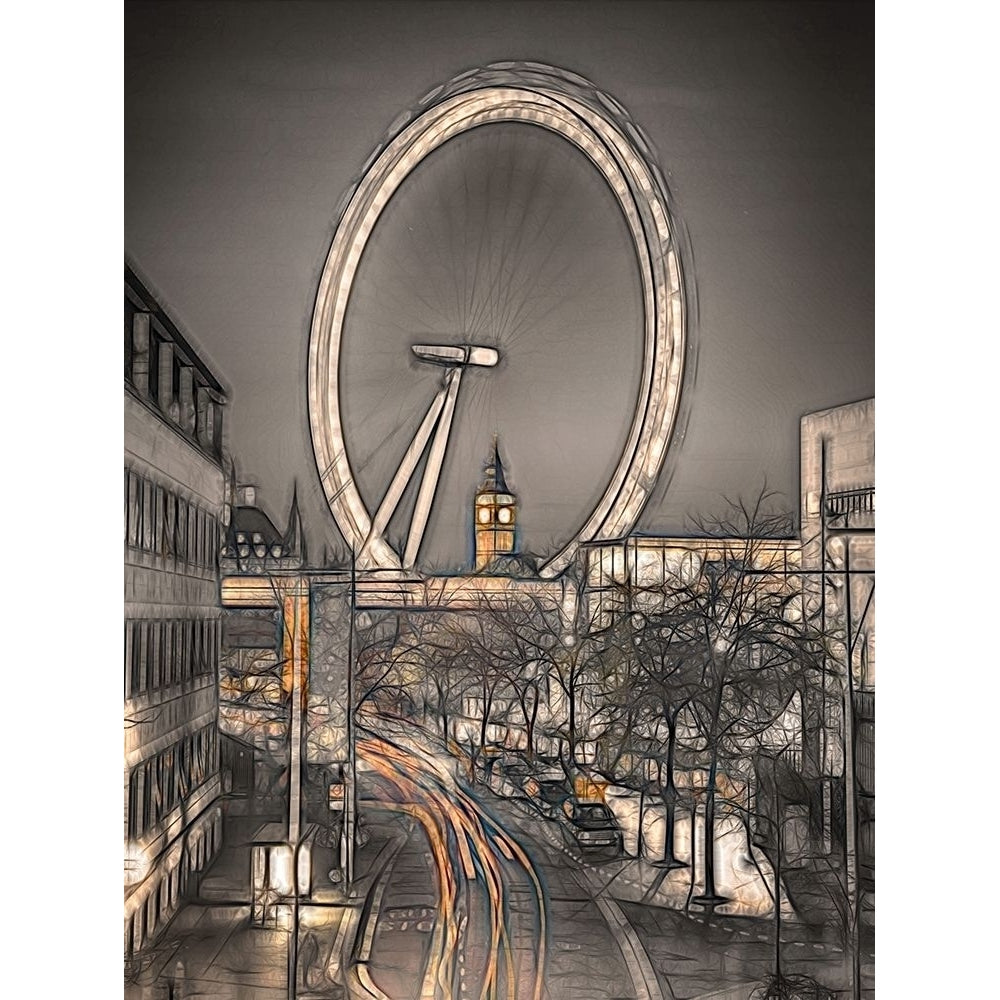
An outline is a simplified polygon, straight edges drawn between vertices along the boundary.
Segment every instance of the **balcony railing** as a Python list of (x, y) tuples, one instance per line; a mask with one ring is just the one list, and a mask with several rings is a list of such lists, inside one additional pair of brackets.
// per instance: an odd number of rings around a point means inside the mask
[(875, 487), (864, 488), (842, 491), (826, 494), (826, 515), (828, 519), (845, 518), (861, 515), (873, 515), (875, 510)]
[(875, 691), (860, 691), (856, 690), (854, 694), (855, 710), (858, 717), (859, 721), (875, 723)]

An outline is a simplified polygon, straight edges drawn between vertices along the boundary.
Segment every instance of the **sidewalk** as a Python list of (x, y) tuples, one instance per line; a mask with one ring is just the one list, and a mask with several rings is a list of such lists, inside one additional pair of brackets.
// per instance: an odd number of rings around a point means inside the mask
[[(759, 916), (731, 914), (722, 906), (714, 914), (686, 903), (692, 874), (687, 867), (669, 873), (649, 860), (628, 856), (608, 861), (576, 857), (561, 841), (551, 823), (540, 816), (527, 801), (507, 800), (507, 806), (521, 814), (544, 840), (581, 868), (597, 897), (614, 898), (638, 939), (649, 961), (675, 1000), (744, 1000), (772, 969), (774, 949), (774, 914)], [(850, 958), (830, 900), (837, 872), (823, 873), (821, 864), (783, 870), (782, 963), (787, 973), (810, 976), (842, 996), (849, 996)], [(868, 1000), (873, 994), (873, 928), (867, 927), (862, 964), (862, 996)], [(814, 895), (805, 900), (805, 886), (814, 888)]]
[[(125, 983), (125, 1000), (187, 1000), (191, 998), (218, 998), (222, 1000), (287, 1000), (290, 932), (286, 929), (250, 925), (252, 837), (260, 825), (277, 817), (226, 816), (222, 848), (198, 886), (150, 948), (144, 951)], [(335, 866), (332, 848), (316, 846), (313, 858), (313, 894), (299, 906), (298, 997), (302, 1000), (339, 1000), (347, 995), (340, 954), (352, 948), (360, 911), (392, 843), (393, 832), (378, 823), (364, 829), (367, 840), (357, 851), (355, 887), (349, 900), (342, 887), (330, 881), (328, 873)]]

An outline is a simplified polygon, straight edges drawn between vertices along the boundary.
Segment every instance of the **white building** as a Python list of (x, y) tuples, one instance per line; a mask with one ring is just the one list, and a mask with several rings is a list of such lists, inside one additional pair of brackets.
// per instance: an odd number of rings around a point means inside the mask
[[(804, 415), (801, 424), (801, 532), (803, 565), (813, 580), (817, 599), (821, 595), (815, 582), (820, 574), (825, 574), (827, 587), (826, 606), (829, 614), (834, 603), (846, 618), (847, 602), (842, 599), (844, 573), (851, 574), (851, 621), (855, 634), (854, 675), (859, 690), (874, 690), (875, 670), (874, 588), (875, 546), (875, 451), (874, 398)], [(825, 565), (821, 554), (826, 551)]]
[(218, 708), (217, 675), (220, 640), (218, 560), (225, 482), (222, 459), (223, 387), (134, 273), (125, 265), (125, 448), (124, 885), (125, 953), (129, 959), (160, 931), (175, 911), (193, 873), (203, 868), (218, 850), (222, 830), (217, 726)]
[[(868, 399), (805, 415), (801, 423), (801, 534), (804, 577), (814, 612), (818, 612), (825, 628), (837, 637), (821, 711), (826, 724), (818, 729), (820, 741), (813, 753), (822, 782), (824, 837), (828, 843), (838, 830), (845, 829), (848, 854), (857, 853), (860, 882), (868, 892), (874, 889), (875, 713), (875, 400)], [(844, 684), (848, 659), (851, 665), (849, 693)]]

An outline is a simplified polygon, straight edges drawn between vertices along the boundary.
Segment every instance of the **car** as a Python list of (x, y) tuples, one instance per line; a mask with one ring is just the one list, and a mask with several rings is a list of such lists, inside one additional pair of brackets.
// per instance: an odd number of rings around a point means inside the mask
[(531, 768), (525, 761), (516, 759), (500, 764), (500, 770), (507, 786), (503, 789), (506, 794), (519, 796), (523, 794), (524, 787), (531, 774)]
[(579, 801), (573, 798), (569, 798), (564, 801), (558, 814), (564, 840), (582, 853), (606, 853), (621, 854), (623, 846), (622, 831), (609, 807), (604, 802), (586, 801)]
[(524, 789), (534, 807), (546, 817), (554, 818), (564, 801), (572, 797), (572, 789), (565, 775), (558, 771), (550, 771), (532, 775), (524, 782)]
[(531, 771), (530, 767), (525, 760), (517, 755), (509, 754), (491, 760), (486, 769), (485, 782), (488, 787), (497, 794), (508, 797), (523, 795), (523, 786)]

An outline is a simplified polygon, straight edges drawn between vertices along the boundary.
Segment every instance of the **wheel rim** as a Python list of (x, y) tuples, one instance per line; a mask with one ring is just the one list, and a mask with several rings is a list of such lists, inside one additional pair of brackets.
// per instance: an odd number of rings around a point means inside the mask
[[(540, 65), (507, 63), (464, 75), (428, 95), (408, 121), (396, 127), (372, 158), (347, 198), (320, 280), (310, 335), (308, 399), (313, 446), (324, 492), (339, 529), (354, 552), (359, 553), (369, 536), (372, 518), (357, 489), (344, 436), (338, 368), (346, 311), (361, 255), (387, 202), (418, 164), (451, 137), (491, 122), (523, 122), (560, 134), (586, 156), (608, 184), (625, 219), (635, 249), (643, 302), (643, 355), (641, 379), (627, 442), (601, 498), (572, 539), (540, 567), (542, 577), (554, 577), (568, 567), (582, 543), (619, 538), (633, 529), (661, 470), (678, 412), (686, 340), (683, 277), (665, 183), (642, 134), (618, 103), (579, 77)], [(383, 536), (369, 540), (370, 568), (400, 571), (402, 558)]]

